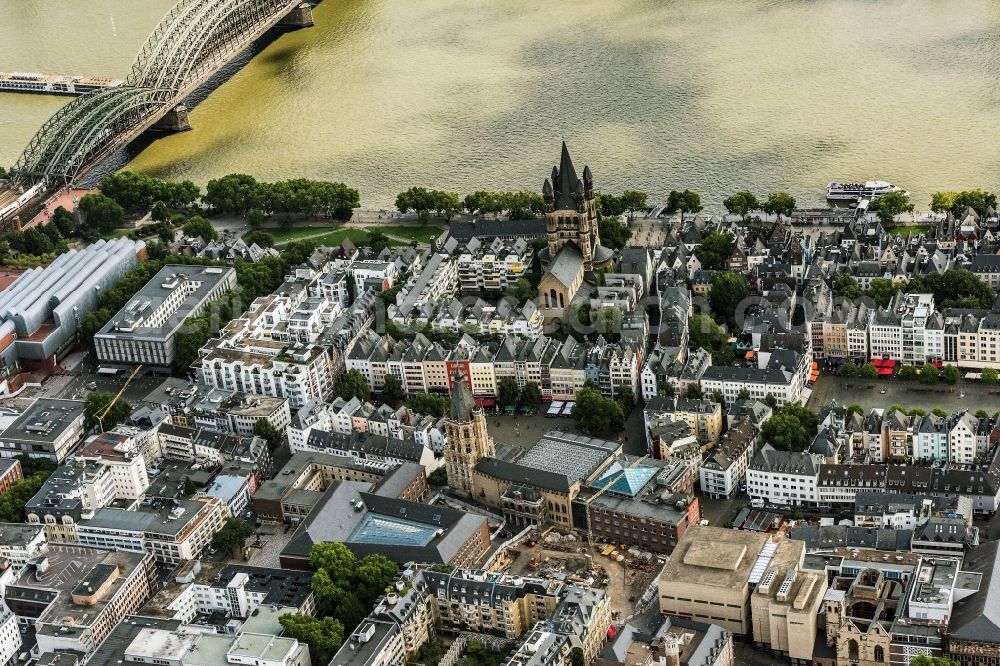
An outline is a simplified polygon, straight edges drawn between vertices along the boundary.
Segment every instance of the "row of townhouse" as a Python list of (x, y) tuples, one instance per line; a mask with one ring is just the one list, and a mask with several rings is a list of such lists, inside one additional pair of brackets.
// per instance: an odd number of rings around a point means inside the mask
[(331, 663), (347, 663), (368, 666), (402, 663), (417, 652), (422, 645), (437, 633), (457, 634), (469, 631), (494, 634), (501, 641), (519, 641), (516, 651), (530, 660), (510, 662), (570, 666), (570, 653), (576, 648), (583, 652), (584, 663), (591, 663), (605, 645), (612, 619), (609, 597), (600, 590), (541, 579), (443, 567), (430, 569), (407, 569), (387, 594), (376, 601), (374, 610), (347, 639)]
[(544, 316), (534, 301), (529, 300), (520, 305), (510, 298), (502, 298), (494, 305), (476, 297), (473, 301), (454, 299), (443, 305), (430, 323), (433, 329), (457, 333), (473, 331), (483, 335), (510, 336), (519, 336), (533, 341), (543, 334)]
[(862, 303), (845, 302), (826, 305), (831, 302), (818, 297), (813, 300), (814, 316), (808, 323), (816, 358), (831, 360), (848, 360), (858, 363), (870, 360), (891, 360), (907, 365), (922, 365), (926, 363), (946, 363), (969, 369), (1000, 368), (1000, 311), (953, 309), (936, 309), (933, 294), (913, 293), (896, 293), (886, 307), (871, 308)]
[(800, 353), (791, 349), (778, 349), (768, 352), (760, 351), (755, 353), (756, 365), (748, 367), (714, 366), (708, 367), (699, 379), (703, 394), (710, 395), (718, 392), (723, 395), (726, 402), (730, 403), (748, 393), (751, 399), (762, 400), (772, 395), (779, 406), (802, 401), (812, 364), (812, 356), (807, 347), (806, 353)]
[(1000, 438), (1000, 421), (992, 417), (980, 418), (965, 410), (948, 415), (928, 414), (907, 415), (897, 410), (888, 411), (873, 409), (866, 415), (849, 412), (837, 406), (824, 410), (822, 421), (843, 445), (843, 451), (836, 457), (836, 461), (848, 460), (877, 463), (886, 462), (972, 464), (985, 461)]
[(400, 341), (368, 331), (347, 353), (345, 363), (346, 370), (358, 370), (365, 378), (374, 392), (384, 389), (386, 376), (391, 374), (399, 380), (407, 394), (428, 393), (449, 394), (456, 371), (460, 371), (473, 395), (482, 402), (489, 403), (496, 399), (498, 383), (505, 378), (513, 379), (520, 389), (529, 383), (537, 383), (545, 399), (574, 399), (577, 390), (590, 380), (604, 395), (614, 396), (626, 388), (636, 397), (639, 389), (639, 369), (642, 363), (642, 347), (625, 341), (617, 344), (607, 343), (600, 335), (595, 343), (582, 343), (570, 338), (563, 342), (543, 336), (531, 341), (509, 335), (499, 343), (480, 343), (466, 335), (450, 350), (420, 334), (412, 341)]
[(415, 413), (405, 407), (394, 409), (385, 404), (379, 406), (361, 401), (355, 397), (348, 400), (339, 397), (331, 403), (309, 401), (293, 418), (287, 430), (291, 451), (303, 450), (313, 429), (348, 435), (354, 432), (365, 433), (397, 439), (411, 439), (439, 453), (443, 451), (446, 441), (444, 417), (436, 418)]
[(810, 452), (784, 452), (765, 446), (752, 460), (747, 471), (747, 492), (751, 498), (777, 505), (821, 507), (825, 509), (855, 503), (859, 492), (884, 492), (917, 494), (930, 498), (967, 497), (974, 514), (992, 514), (996, 512), (1000, 498), (1000, 455), (995, 454), (989, 465), (946, 465), (926, 466), (870, 464), (827, 464), (822, 457)]

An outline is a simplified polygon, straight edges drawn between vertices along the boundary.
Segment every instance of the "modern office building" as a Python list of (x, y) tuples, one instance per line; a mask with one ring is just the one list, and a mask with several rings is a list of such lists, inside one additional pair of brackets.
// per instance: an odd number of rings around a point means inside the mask
[(38, 398), (9, 426), (0, 435), (0, 457), (10, 458), (23, 454), (34, 457), (50, 459), (58, 464), (65, 459), (82, 439), (84, 434), (84, 402), (76, 400), (66, 400), (47, 398)]
[(199, 316), (209, 304), (237, 285), (235, 269), (209, 266), (166, 265), (96, 334), (94, 341), (98, 359), (103, 362), (132, 364), (139, 363), (147, 365), (165, 367), (173, 365), (175, 357), (175, 338), (186, 319)]

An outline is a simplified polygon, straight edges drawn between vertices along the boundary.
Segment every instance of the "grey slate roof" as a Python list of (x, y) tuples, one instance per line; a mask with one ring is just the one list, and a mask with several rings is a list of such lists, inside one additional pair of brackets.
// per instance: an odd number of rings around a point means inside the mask
[(948, 631), (952, 638), (974, 641), (984, 641), (1000, 643), (1000, 541), (990, 541), (973, 549), (964, 561), (963, 570), (982, 573), (982, 579), (979, 591), (955, 603)]

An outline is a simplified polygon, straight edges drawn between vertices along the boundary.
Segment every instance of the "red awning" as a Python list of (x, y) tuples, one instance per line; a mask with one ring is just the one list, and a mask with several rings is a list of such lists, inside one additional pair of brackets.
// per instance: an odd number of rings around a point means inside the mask
[(894, 371), (890, 368), (882, 368), (878, 370), (878, 374), (881, 375), (892, 375)]

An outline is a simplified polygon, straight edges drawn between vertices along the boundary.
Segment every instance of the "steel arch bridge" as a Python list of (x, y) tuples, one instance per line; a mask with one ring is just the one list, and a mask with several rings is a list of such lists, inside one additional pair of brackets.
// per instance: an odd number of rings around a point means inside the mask
[(233, 57), (241, 52), (300, 4), (303, 0), (179, 0), (148, 37), (133, 64), (131, 73), (122, 87), (94, 91), (76, 98), (46, 121), (29, 143), (11, 171), (20, 180), (46, 179), (50, 182), (70, 183), (91, 167), (129, 143), (160, 119)]

